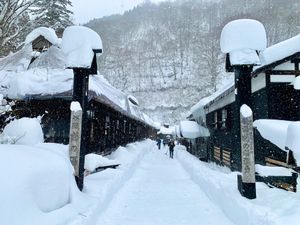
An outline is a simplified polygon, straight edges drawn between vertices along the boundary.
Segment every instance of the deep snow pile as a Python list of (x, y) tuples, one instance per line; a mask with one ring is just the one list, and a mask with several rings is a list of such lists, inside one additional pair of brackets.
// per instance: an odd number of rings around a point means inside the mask
[(2, 134), (0, 136), (0, 141), (6, 143), (18, 144), (25, 145), (33, 145), (37, 144), (42, 143), (44, 142), (43, 135), (42, 126), (41, 128), (40, 121), (36, 118), (27, 118), (25, 117), (20, 119), (16, 119), (12, 121), (8, 124), (5, 127)]
[(8, 225), (55, 225), (64, 224), (79, 213), (83, 212), (93, 202), (86, 196), (85, 198), (79, 191), (76, 186), (73, 174), (73, 169), (68, 159), (65, 154), (67, 146), (53, 144), (41, 144), (37, 147), (33, 147), (22, 145), (0, 145), (0, 168), (2, 172), (1, 176), (0, 199), (0, 224)]

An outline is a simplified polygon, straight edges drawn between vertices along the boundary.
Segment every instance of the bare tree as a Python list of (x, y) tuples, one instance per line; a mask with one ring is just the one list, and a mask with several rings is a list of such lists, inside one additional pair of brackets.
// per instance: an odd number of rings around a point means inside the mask
[(30, 7), (34, 6), (34, 4), (42, 0), (0, 0), (0, 47), (2, 50), (5, 46), (7, 44), (12, 40), (16, 38), (21, 32), (28, 28), (26, 23), (31, 21), (30, 20), (28, 14)]

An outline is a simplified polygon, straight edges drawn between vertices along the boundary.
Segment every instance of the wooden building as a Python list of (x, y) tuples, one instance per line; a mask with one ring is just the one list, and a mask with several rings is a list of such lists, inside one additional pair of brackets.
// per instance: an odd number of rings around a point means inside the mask
[[(294, 89), (293, 83), (295, 79), (300, 73), (299, 69), (300, 55), (300, 48), (294, 45), (295, 39), (300, 40), (300, 35), (296, 37), (268, 48), (259, 55), (263, 65), (253, 69), (251, 81), (251, 93), (250, 106), (253, 111), (254, 120), (263, 119), (273, 119), (293, 121), (300, 120), (300, 96), (299, 91)], [(239, 136), (239, 109), (235, 102), (235, 98), (236, 94), (234, 84), (229, 86), (218, 92), (202, 100), (191, 109), (191, 114), (188, 118), (203, 124), (210, 130), (210, 138), (199, 138), (193, 141), (194, 151), (199, 157), (213, 161), (229, 167), (233, 170), (241, 170), (241, 156)], [(255, 131), (255, 159), (257, 164), (276, 164), (287, 165), (295, 163), (289, 152), (281, 149), (262, 137), (256, 129)]]
[[(0, 78), (4, 87), (0, 92), (4, 96), (10, 101), (14, 101), (13, 110), (9, 113), (16, 118), (41, 116), (45, 142), (51, 142), (68, 144), (69, 140), (70, 116), (70, 107), (72, 99), (73, 71), (65, 68), (65, 58), (59, 46), (52, 44), (58, 42), (55, 32), (51, 30), (37, 28), (26, 38), (25, 47), (18, 52), (5, 58), (0, 60)], [(137, 101), (133, 96), (129, 96), (110, 85), (102, 75), (90, 75), (87, 114), (88, 118), (86, 126), (88, 127), (86, 135), (88, 144), (86, 148), (88, 152), (93, 152), (106, 154), (119, 146), (156, 135), (156, 131), (154, 127), (154, 122), (141, 111)], [(37, 49), (34, 49), (35, 44), (40, 43), (42, 37), (50, 42), (49, 49), (45, 48), (41, 53), (36, 55), (32, 54)]]

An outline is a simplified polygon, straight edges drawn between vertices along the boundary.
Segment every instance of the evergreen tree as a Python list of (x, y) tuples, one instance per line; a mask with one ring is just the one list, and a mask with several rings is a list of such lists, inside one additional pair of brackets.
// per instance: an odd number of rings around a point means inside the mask
[(59, 29), (64, 28), (68, 26), (73, 24), (71, 20), (71, 15), (74, 13), (68, 9), (69, 6), (73, 6), (70, 0), (44, 0), (38, 2), (37, 7), (34, 11), (33, 9), (33, 15), (36, 17), (35, 20), (38, 26), (43, 26), (50, 27), (56, 30)]

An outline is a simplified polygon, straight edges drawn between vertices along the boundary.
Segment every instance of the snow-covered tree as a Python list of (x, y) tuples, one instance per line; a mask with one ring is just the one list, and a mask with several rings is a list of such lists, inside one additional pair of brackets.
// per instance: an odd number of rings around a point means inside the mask
[(72, 24), (71, 16), (74, 13), (67, 8), (73, 5), (72, 4), (70, 0), (50, 0), (44, 1), (46, 0), (43, 1), (39, 1), (36, 6), (37, 6), (35, 10), (33, 10), (33, 14), (36, 18), (35, 19), (36, 23), (40, 26), (43, 26), (50, 27), (56, 30), (60, 28), (64, 28)]
[(17, 44), (16, 41), (16, 37), (20, 37), (22, 33), (30, 27), (30, 21), (28, 13), (29, 13), (29, 8), (35, 5), (39, 0), (0, 0), (0, 56), (5, 54), (9, 51), (14, 50), (14, 48)]

